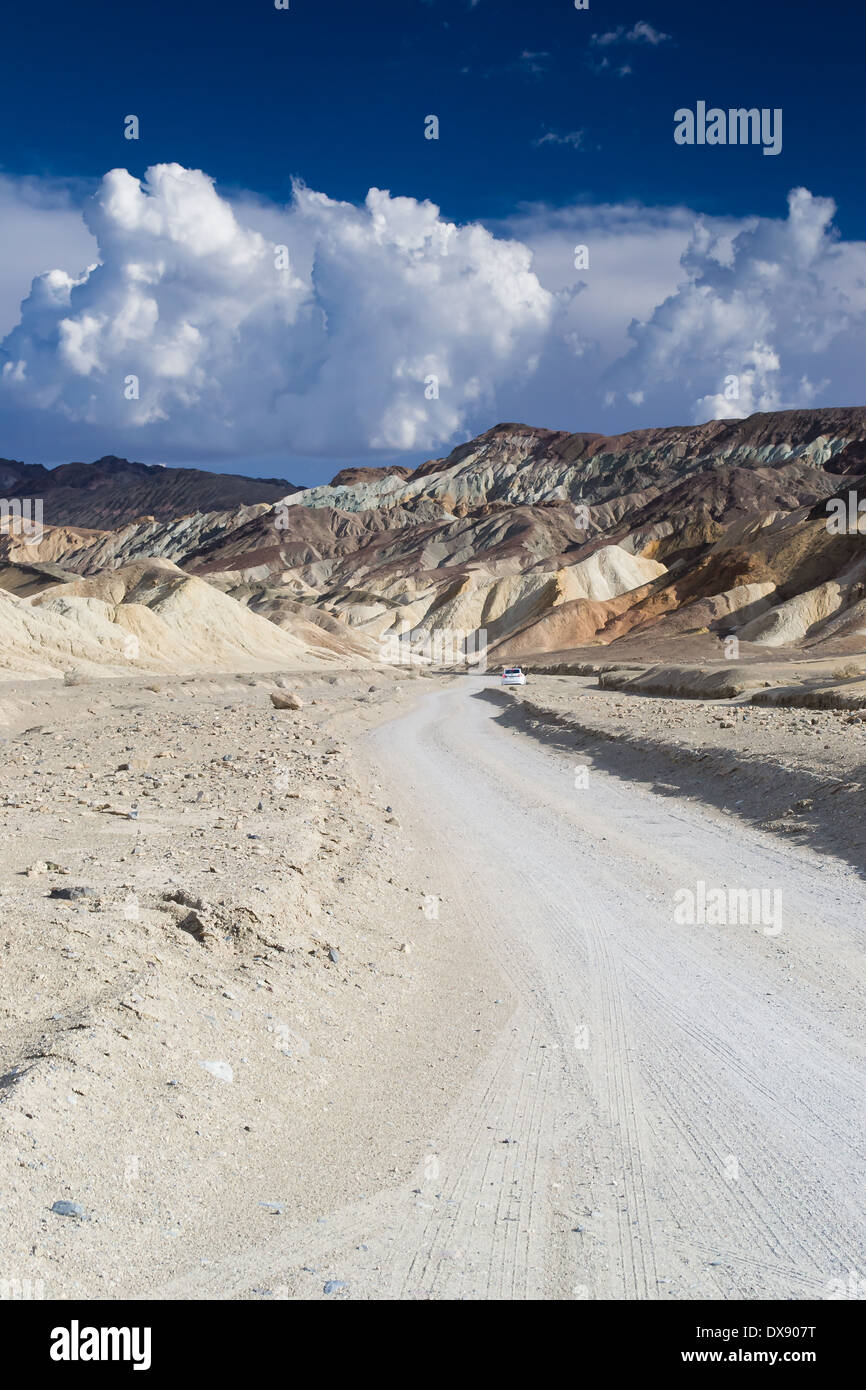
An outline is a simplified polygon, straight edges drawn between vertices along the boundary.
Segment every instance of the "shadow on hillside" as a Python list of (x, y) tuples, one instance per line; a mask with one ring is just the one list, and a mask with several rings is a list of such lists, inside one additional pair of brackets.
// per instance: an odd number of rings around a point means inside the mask
[[(591, 764), (626, 782), (650, 783), (655, 794), (696, 799), (793, 843), (845, 860), (866, 880), (866, 763), (854, 768), (847, 783), (823, 779), (817, 774), (785, 768), (769, 758), (698, 747), (682, 748), (658, 742), (648, 743), (624, 729), (620, 734), (606, 733), (581, 725), (578, 708), (566, 716), (497, 689), (484, 689), (473, 696), (499, 706), (498, 724), (527, 734), (552, 747), (587, 756)], [(807, 801), (812, 804), (799, 808), (797, 804)]]

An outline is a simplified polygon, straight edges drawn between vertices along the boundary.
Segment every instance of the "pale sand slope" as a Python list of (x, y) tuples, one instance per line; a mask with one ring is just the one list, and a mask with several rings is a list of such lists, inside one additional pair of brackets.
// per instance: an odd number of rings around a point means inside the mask
[[(340, 662), (341, 654), (338, 641), (305, 625), (303, 639), (274, 624), (202, 580), (187, 575), (170, 561), (149, 558), (97, 576), (49, 586), (28, 600), (0, 591), (0, 675), (45, 677), (74, 669), (86, 675), (117, 675), (131, 671), (222, 671), (320, 668)], [(369, 659), (353, 652), (353, 664), (365, 666)]]
[(795, 646), (803, 640), (811, 630), (825, 623), (837, 613), (843, 602), (843, 589), (837, 581), (828, 581), (793, 598), (773, 608), (767, 613), (759, 616), (739, 630), (739, 635), (742, 640), (773, 646)]

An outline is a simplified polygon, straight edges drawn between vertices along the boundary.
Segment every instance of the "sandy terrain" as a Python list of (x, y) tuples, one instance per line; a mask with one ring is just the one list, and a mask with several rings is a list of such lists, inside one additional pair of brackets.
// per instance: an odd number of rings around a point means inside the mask
[[(305, 702), (299, 713), (271, 707), (272, 678), (99, 682), (68, 688), (49, 682), (2, 687), (7, 753), (0, 783), (3, 983), (0, 1055), (0, 1190), (3, 1278), (42, 1282), (46, 1297), (151, 1295), (226, 1253), (267, 1238), (281, 1223), (324, 1220), (332, 1209), (407, 1176), (423, 1157), (459, 1079), (480, 1061), (495, 1019), (496, 975), (449, 926), (427, 918), (428, 869), (389, 809), (389, 788), (353, 756), (350, 742), (426, 683), (366, 674), (287, 680)], [(321, 1292), (322, 1279), (296, 1268), (281, 1275), (294, 1294)], [(85, 1218), (52, 1212), (57, 1201), (77, 1203)]]
[[(0, 1196), (4, 1279), (42, 1281), (46, 1297), (510, 1299), (821, 1297), (831, 1280), (859, 1267), (862, 1249), (863, 899), (856, 821), (846, 813), (834, 838), (826, 807), (862, 776), (865, 725), (838, 714), (663, 701), (592, 689), (587, 681), (537, 678), (515, 697), (491, 678), (424, 679), (370, 672), (224, 677), (28, 682), (0, 690), (7, 755), (0, 780), (3, 992), (0, 1052)], [(675, 921), (674, 895), (700, 882), (782, 893), (780, 924), (698, 925)], [(301, 709), (274, 709), (271, 691), (300, 695)], [(799, 785), (824, 787), (797, 809)]]

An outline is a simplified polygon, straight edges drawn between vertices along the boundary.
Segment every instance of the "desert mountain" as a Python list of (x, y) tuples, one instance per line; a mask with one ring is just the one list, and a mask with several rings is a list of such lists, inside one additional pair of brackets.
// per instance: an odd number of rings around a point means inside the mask
[[(328, 485), (289, 492), (278, 499), (82, 531), (93, 512), (71, 512), (34, 547), (8, 536), (0, 540), (0, 553), (9, 568), (0, 584), (34, 606), (60, 570), (71, 595), (79, 583), (157, 556), (306, 645), (315, 636), (354, 658), (376, 657), (396, 637), (423, 649), (431, 634), (485, 632), (497, 660), (528, 659), (603, 647), (614, 653), (677, 659), (719, 653), (721, 639), (735, 633), (748, 649), (793, 648), (831, 655), (862, 651), (866, 633), (866, 537), (856, 531), (856, 507), (866, 492), (866, 409), (787, 411), (613, 436), (572, 434), (505, 423), (420, 468), (345, 469)], [(834, 499), (849, 519), (843, 528), (829, 525)]]
[(70, 463), (51, 469), (0, 458), (0, 497), (42, 498), (44, 520), (52, 524), (112, 529), (146, 515), (161, 521), (171, 520), (190, 512), (233, 509), (243, 505), (274, 502), (298, 489), (281, 479), (260, 479), (193, 469), (178, 469), (132, 462), (108, 455), (92, 463)]

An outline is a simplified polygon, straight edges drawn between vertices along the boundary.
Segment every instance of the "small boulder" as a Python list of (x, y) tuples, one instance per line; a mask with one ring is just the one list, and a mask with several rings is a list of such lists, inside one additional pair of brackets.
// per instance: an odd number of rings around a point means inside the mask
[(270, 697), (272, 704), (276, 709), (299, 710), (303, 708), (303, 703), (299, 697), (291, 692), (278, 690), (270, 692)]

